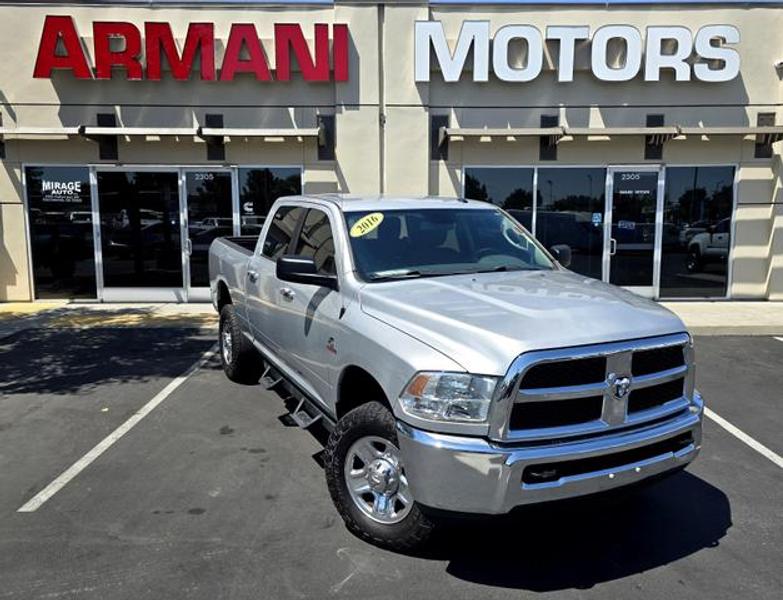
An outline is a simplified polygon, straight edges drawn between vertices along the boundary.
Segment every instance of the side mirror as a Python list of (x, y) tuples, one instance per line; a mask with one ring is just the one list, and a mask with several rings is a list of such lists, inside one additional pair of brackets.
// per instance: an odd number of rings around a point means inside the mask
[(285, 255), (277, 259), (276, 266), (276, 275), (279, 280), (297, 283), (326, 287), (334, 290), (338, 289), (337, 277), (333, 275), (324, 275), (318, 272), (313, 258), (299, 255)]
[(553, 256), (563, 268), (568, 268), (570, 266), (572, 258), (572, 252), (570, 246), (563, 244), (559, 244), (551, 247), (550, 251)]

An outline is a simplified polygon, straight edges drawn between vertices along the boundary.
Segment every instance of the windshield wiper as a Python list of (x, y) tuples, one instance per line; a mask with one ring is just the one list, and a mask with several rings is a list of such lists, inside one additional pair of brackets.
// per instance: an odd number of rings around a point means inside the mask
[(510, 267), (507, 265), (500, 265), (495, 267), (491, 268), (472, 271), (474, 273), (480, 273), (501, 272), (510, 271), (525, 270), (525, 267)]
[(407, 279), (418, 278), (423, 276), (424, 274), (417, 270), (399, 270), (395, 271), (383, 271), (369, 276), (369, 280), (373, 282)]

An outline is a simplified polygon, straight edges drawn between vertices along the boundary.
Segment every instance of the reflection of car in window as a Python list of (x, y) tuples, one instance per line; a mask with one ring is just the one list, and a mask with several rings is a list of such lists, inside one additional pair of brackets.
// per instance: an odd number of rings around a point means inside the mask
[(74, 223), (92, 223), (92, 213), (88, 211), (71, 211), (68, 215), (69, 220)]
[(241, 222), (242, 226), (252, 226), (254, 225), (263, 226), (266, 218), (265, 216), (241, 216)]
[[(233, 221), (232, 218), (208, 217), (210, 218), (205, 218), (200, 221), (192, 223), (190, 227), (201, 228), (213, 228), (218, 227), (231, 229), (233, 225)], [(226, 235), (225, 233), (220, 235)]]
[(726, 263), (728, 258), (730, 243), (730, 236), (731, 218), (726, 218), (713, 225), (707, 226), (705, 231), (693, 236), (688, 246), (688, 254), (686, 266), (689, 272), (697, 272), (702, 270), (707, 263)]
[(601, 225), (595, 226), (592, 221), (592, 213), (582, 212), (538, 211), (536, 218), (536, 224), (537, 238), (546, 245), (563, 244), (569, 245), (574, 253), (588, 253), (601, 249), (603, 242), (603, 229)]
[(691, 224), (686, 223), (681, 226), (682, 228), (679, 234), (679, 240), (683, 247), (687, 247), (694, 236), (706, 231), (709, 225), (707, 221), (697, 221)]

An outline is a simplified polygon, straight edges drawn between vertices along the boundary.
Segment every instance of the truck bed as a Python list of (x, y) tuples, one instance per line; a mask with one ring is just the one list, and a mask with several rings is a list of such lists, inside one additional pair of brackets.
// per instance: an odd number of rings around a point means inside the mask
[(227, 287), (239, 317), (245, 319), (245, 289), (248, 264), (251, 260), (258, 240), (258, 236), (234, 236), (216, 238), (211, 244), (209, 252), (209, 270), (213, 301), (215, 303), (217, 296), (217, 282), (220, 278)]
[(245, 254), (252, 255), (255, 250), (258, 238), (257, 236), (251, 235), (249, 236), (230, 236), (218, 238), (220, 240), (237, 247), (239, 251)]

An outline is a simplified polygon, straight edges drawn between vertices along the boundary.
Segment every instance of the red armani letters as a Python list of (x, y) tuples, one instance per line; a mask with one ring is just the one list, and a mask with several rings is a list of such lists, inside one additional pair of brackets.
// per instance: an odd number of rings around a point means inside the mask
[[(70, 70), (77, 79), (110, 79), (113, 73), (122, 72), (128, 80), (162, 80), (162, 56), (167, 62), (174, 80), (190, 79), (196, 57), (200, 58), (199, 76), (202, 81), (232, 81), (237, 74), (250, 73), (259, 81), (287, 81), (291, 79), (292, 59), (296, 60), (304, 80), (313, 82), (348, 81), (348, 27), (344, 24), (332, 24), (331, 55), (328, 24), (314, 24), (314, 53), (310, 48), (299, 24), (274, 24), (275, 72), (271, 71), (255, 26), (251, 23), (238, 23), (231, 26), (222, 63), (218, 74), (215, 63), (215, 36), (213, 23), (189, 23), (181, 53), (178, 49), (169, 22), (144, 22), (143, 34), (136, 25), (126, 22), (94, 22), (93, 28), (95, 67), (92, 71), (71, 16), (46, 16), (34, 70), (35, 78), (50, 78), (53, 70)], [(121, 38), (120, 50), (111, 42), (115, 38)]]

